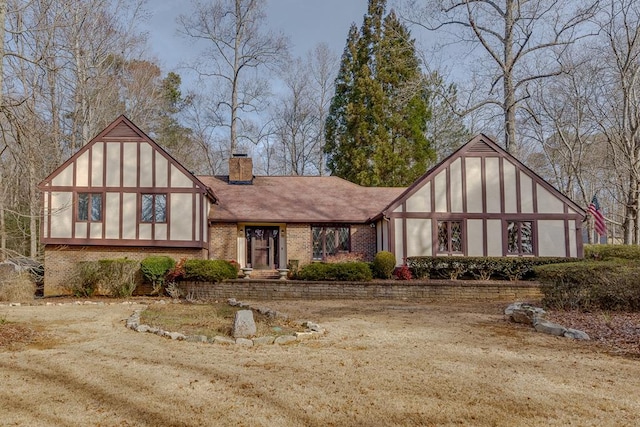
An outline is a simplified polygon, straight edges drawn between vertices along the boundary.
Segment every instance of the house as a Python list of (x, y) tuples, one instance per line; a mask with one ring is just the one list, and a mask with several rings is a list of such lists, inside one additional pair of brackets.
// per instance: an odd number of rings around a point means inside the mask
[(251, 158), (240, 155), (229, 159), (229, 176), (194, 176), (125, 117), (121, 116), (58, 168), (40, 184), (44, 208), (41, 239), (45, 247), (45, 294), (59, 293), (77, 261), (124, 257), (140, 260), (150, 255), (237, 260), (241, 266), (272, 273), (294, 261), (303, 264), (353, 252), (370, 261), (378, 250), (394, 252), (399, 263), (407, 256), (431, 255), (526, 256), (582, 257), (581, 227), (584, 211), (482, 134), (473, 139), (407, 188), (377, 188), (363, 187), (333, 176), (254, 176)]

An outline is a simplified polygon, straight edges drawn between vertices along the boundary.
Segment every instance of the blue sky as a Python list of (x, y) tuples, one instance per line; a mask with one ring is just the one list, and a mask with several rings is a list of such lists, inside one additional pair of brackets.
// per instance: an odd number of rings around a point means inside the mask
[[(339, 56), (344, 47), (349, 27), (353, 21), (360, 26), (367, 7), (367, 0), (268, 0), (266, 25), (271, 28), (281, 30), (291, 38), (294, 55), (301, 56), (321, 42), (327, 43)], [(189, 47), (190, 42), (177, 34), (178, 25), (175, 19), (181, 14), (188, 14), (191, 2), (183, 0), (149, 0), (148, 5), (151, 15), (149, 21), (142, 28), (149, 32), (150, 53), (158, 58), (165, 71), (176, 70), (180, 63), (188, 62), (190, 57), (198, 53), (198, 49)]]

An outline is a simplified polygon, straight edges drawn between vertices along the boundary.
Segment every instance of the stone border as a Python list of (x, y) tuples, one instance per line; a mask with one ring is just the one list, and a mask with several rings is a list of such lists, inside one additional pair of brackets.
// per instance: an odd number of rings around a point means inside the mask
[[(167, 331), (144, 324), (140, 324), (140, 315), (149, 305), (144, 305), (133, 312), (126, 321), (126, 327), (137, 332), (143, 332), (150, 333), (173, 340), (192, 342), (210, 343), (213, 344), (236, 345), (248, 347), (273, 344), (282, 345), (306, 340), (323, 336), (327, 331), (316, 323), (309, 321), (303, 321), (299, 322), (300, 326), (307, 329), (303, 332), (296, 332), (292, 335), (270, 336), (257, 337), (252, 339), (242, 338), (232, 338), (221, 336), (216, 336), (212, 338), (208, 338), (204, 335), (187, 335), (177, 332)], [(227, 302), (231, 306), (249, 309), (272, 318), (289, 318), (285, 314), (263, 307), (253, 307), (246, 303), (237, 301), (231, 297)], [(166, 304), (165, 300), (159, 300), (155, 304)]]
[(545, 310), (527, 303), (519, 302), (515, 302), (504, 309), (504, 314), (511, 322), (532, 325), (536, 332), (545, 333), (551, 335), (580, 340), (590, 340), (589, 336), (586, 332), (579, 330), (565, 327), (559, 324), (544, 319)]

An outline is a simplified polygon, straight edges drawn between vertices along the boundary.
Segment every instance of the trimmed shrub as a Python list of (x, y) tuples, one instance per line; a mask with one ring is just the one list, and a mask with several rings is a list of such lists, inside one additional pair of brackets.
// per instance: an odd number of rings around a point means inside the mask
[(343, 263), (313, 263), (305, 265), (298, 271), (298, 278), (302, 280), (315, 281), (368, 281), (372, 280), (372, 273), (368, 263), (362, 262), (347, 262)]
[(389, 279), (392, 275), (396, 266), (396, 259), (394, 254), (390, 252), (386, 251), (381, 251), (375, 254), (372, 266), (374, 277), (382, 279)]
[(543, 285), (541, 289), (543, 293), (543, 304), (551, 308), (571, 310), (576, 309), (587, 311), (599, 309), (604, 310), (629, 311), (640, 311), (640, 267), (631, 261), (612, 260), (599, 262), (587, 261), (564, 264), (541, 266), (535, 268), (536, 277)]
[(150, 256), (141, 261), (140, 267), (144, 278), (147, 282), (152, 284), (153, 288), (152, 294), (161, 294), (165, 284), (165, 280), (168, 272), (175, 267), (176, 263), (171, 257), (165, 256)]
[(592, 260), (607, 260), (613, 258), (625, 259), (630, 260), (640, 261), (640, 246), (634, 245), (623, 245), (601, 244), (595, 245), (585, 245), (584, 248), (585, 259)]
[(394, 272), (394, 274), (397, 278), (399, 280), (411, 280), (413, 277), (411, 271), (407, 265), (406, 263), (401, 266), (396, 268)]
[(567, 258), (543, 257), (479, 257), (444, 256), (440, 257), (407, 257), (407, 263), (417, 278), (444, 278), (454, 280), (464, 277), (473, 277), (485, 280), (492, 277), (500, 279), (518, 280), (533, 277), (533, 266), (540, 265), (558, 263), (575, 262), (575, 259)]
[(233, 279), (237, 278), (237, 271), (235, 266), (228, 261), (222, 260), (213, 260), (191, 259), (184, 262), (184, 280), (193, 281), (212, 282), (216, 282), (228, 279)]
[(84, 261), (76, 264), (74, 275), (66, 284), (66, 289), (70, 291), (75, 297), (91, 297), (97, 292), (101, 282), (100, 264), (96, 261)]

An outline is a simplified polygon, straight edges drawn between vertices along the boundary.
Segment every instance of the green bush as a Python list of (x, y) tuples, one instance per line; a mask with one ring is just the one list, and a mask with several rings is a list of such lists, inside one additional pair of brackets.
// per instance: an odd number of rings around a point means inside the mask
[(442, 256), (440, 257), (409, 257), (406, 262), (413, 272), (415, 277), (422, 278), (444, 278), (454, 280), (465, 277), (473, 277), (486, 280), (490, 278), (516, 280), (533, 277), (533, 266), (539, 265), (570, 262), (576, 260), (569, 258), (541, 257), (480, 257)]
[(191, 259), (184, 262), (184, 280), (191, 281), (216, 282), (228, 279), (233, 279), (237, 278), (237, 269), (231, 262), (223, 260), (213, 260)]
[(374, 277), (382, 279), (389, 279), (392, 275), (396, 265), (396, 259), (394, 254), (390, 252), (386, 251), (381, 251), (375, 254), (372, 266)]
[(75, 271), (73, 277), (67, 282), (66, 287), (75, 297), (91, 297), (98, 291), (101, 281), (100, 264), (96, 261), (86, 261), (77, 263), (75, 267)]
[(298, 273), (298, 278), (302, 280), (315, 281), (368, 281), (372, 280), (372, 273), (368, 263), (362, 262), (346, 262), (344, 263), (314, 263), (308, 264), (301, 268)]
[(165, 256), (150, 256), (141, 261), (141, 269), (144, 279), (153, 286), (153, 290), (152, 294), (160, 294), (162, 291), (165, 284), (165, 279), (169, 271), (175, 267), (176, 263), (171, 257)]
[(628, 311), (640, 311), (640, 268), (636, 263), (625, 260), (613, 259), (599, 262), (587, 261), (556, 265), (539, 266), (535, 268), (536, 277), (542, 283), (543, 303), (546, 307), (561, 309), (577, 309), (586, 311), (598, 309), (605, 310)]
[(585, 245), (584, 249), (585, 259), (592, 260), (607, 260), (613, 258), (617, 258), (631, 260), (640, 261), (640, 246), (634, 245), (623, 245), (601, 244), (595, 245)]

